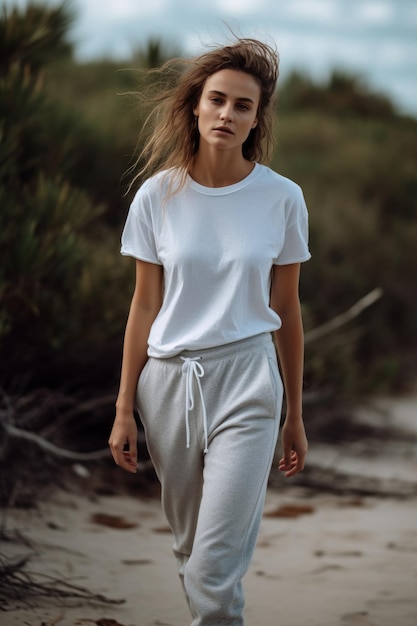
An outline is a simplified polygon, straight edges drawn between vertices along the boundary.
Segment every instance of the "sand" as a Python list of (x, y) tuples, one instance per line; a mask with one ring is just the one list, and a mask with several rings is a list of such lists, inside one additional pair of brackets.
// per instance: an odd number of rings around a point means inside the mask
[[(366, 458), (366, 451), (347, 448), (343, 457), (348, 473), (356, 473), (356, 486), (363, 471), (368, 478), (372, 470), (383, 473), (381, 484), (391, 486), (386, 491), (379, 489), (379, 495), (357, 495), (357, 489), (349, 493), (325, 492), (282, 480), (268, 490), (265, 512), (253, 561), (244, 581), (246, 595), (245, 626), (417, 626), (417, 499), (407, 487), (395, 495), (393, 478), (409, 488), (416, 484), (417, 448), (411, 437), (403, 442), (403, 453), (390, 456), (388, 444), (381, 446), (381, 456)], [(93, 624), (100, 626), (187, 626), (191, 621), (176, 572), (175, 562), (171, 551), (172, 537), (163, 516), (158, 499), (129, 495), (96, 495), (88, 488), (71, 492), (57, 491), (36, 509), (26, 510), (11, 509), (6, 514), (6, 534), (13, 536), (17, 531), (30, 540), (31, 547), (18, 542), (1, 541), (0, 551), (7, 556), (32, 555), (28, 570), (66, 580), (112, 599), (125, 601), (120, 604), (91, 604), (77, 600), (64, 604), (56, 599), (32, 599), (32, 607), (21, 601), (7, 603), (7, 611), (0, 611), (0, 626), (79, 626)], [(330, 471), (337, 452), (312, 447), (310, 463), (320, 463)], [(415, 432), (416, 399), (408, 405), (403, 403), (399, 421), (408, 415), (406, 429)], [(117, 516), (119, 528), (111, 527), (112, 516)]]
[[(284, 493), (269, 491), (255, 557), (245, 579), (246, 599), (246, 622), (249, 626), (415, 626), (417, 621), (417, 503), (411, 499), (402, 500), (319, 495), (288, 487)], [(168, 530), (157, 499), (146, 500), (130, 497), (100, 497), (94, 500), (79, 495), (60, 493), (36, 511), (12, 511), (13, 526), (30, 538), (37, 548), (29, 569), (63, 578), (113, 599), (126, 599), (123, 604), (114, 606), (62, 605), (57, 600), (43, 601), (40, 607), (26, 608), (22, 606), (0, 614), (1, 626), (100, 624), (99, 619), (112, 619), (124, 626), (186, 626), (190, 620), (177, 576), (171, 549), (172, 538)], [(111, 528), (96, 521), (98, 514), (120, 516), (130, 528)], [(1, 549), (15, 555), (28, 553), (28, 548), (8, 545)], [(278, 517), (275, 512), (284, 505), (297, 517)]]

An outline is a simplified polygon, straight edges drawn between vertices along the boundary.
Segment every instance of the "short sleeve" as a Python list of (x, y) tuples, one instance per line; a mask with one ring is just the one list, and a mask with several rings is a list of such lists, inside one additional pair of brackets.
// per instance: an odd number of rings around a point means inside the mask
[(281, 265), (304, 262), (310, 259), (311, 255), (308, 246), (308, 213), (303, 194), (300, 188), (298, 188), (298, 194), (291, 202), (286, 222), (286, 228), (284, 242), (280, 252), (276, 259), (274, 259), (274, 264)]
[(130, 206), (128, 214), (121, 237), (121, 254), (127, 256), (131, 256), (137, 259), (161, 265), (161, 262), (158, 257), (154, 228), (149, 199), (146, 193), (141, 188), (137, 193)]

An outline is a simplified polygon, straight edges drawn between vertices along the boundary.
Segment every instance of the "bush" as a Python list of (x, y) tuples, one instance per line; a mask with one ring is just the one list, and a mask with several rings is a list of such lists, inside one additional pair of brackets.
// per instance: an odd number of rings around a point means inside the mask
[(313, 385), (326, 386), (331, 380), (335, 389), (350, 395), (379, 389), (402, 390), (415, 376), (416, 368), (410, 365), (410, 351), (416, 349), (417, 323), (415, 313), (417, 306), (413, 260), (417, 246), (417, 158), (414, 147), (417, 137), (417, 121), (392, 114), (389, 119), (368, 118), (346, 109), (344, 117), (332, 116), (331, 98), (329, 104), (324, 113), (311, 109), (281, 113), (278, 129), (279, 148), (275, 158), (275, 168), (302, 184), (309, 209), (312, 259), (302, 270), (302, 291), (307, 329), (323, 323), (347, 309), (375, 287), (382, 287), (384, 295), (377, 303), (337, 334), (308, 347), (306, 357), (306, 379)]
[[(66, 7), (50, 9), (30, 5), (23, 14), (15, 9), (4, 13), (0, 29), (5, 54), (2, 58), (4, 72), (0, 84), (0, 206), (0, 340), (5, 354), (12, 349), (13, 354), (36, 355), (46, 350), (60, 348), (89, 335), (83, 323), (92, 300), (85, 290), (86, 276), (96, 264), (94, 235), (105, 207), (92, 200), (85, 183), (85, 172), (93, 168), (99, 143), (91, 127), (82, 118), (55, 104), (48, 98), (43, 87), (43, 63), (69, 49), (64, 40), (69, 19)], [(96, 306), (110, 297), (104, 289)]]
[(0, 282), (1, 286), (0, 305), (3, 315), (1, 339), (8, 337), (15, 347), (61, 347), (63, 343), (73, 340), (80, 328), (80, 316), (81, 274), (88, 260), (89, 251), (83, 233), (87, 224), (99, 214), (99, 209), (92, 206), (87, 196), (64, 181), (48, 178), (42, 173), (30, 186), (23, 187), (18, 197), (9, 194), (4, 188), (0, 189), (0, 202), (2, 209), (0, 220)]
[[(127, 169), (146, 110), (137, 100), (120, 96), (145, 84), (139, 70), (164, 60), (167, 51), (157, 40), (139, 48), (133, 60), (120, 63), (104, 60), (86, 64), (75, 63), (65, 37), (70, 17), (66, 8), (33, 8), (5, 13), (0, 27), (3, 72), (0, 82), (0, 248), (0, 340), (16, 352), (36, 354), (42, 346), (54, 349), (67, 345), (102, 346), (116, 338), (120, 342), (133, 283), (133, 263), (118, 256), (118, 240), (130, 197), (123, 197), (123, 174)], [(384, 297), (347, 326), (306, 348), (306, 380), (308, 387), (331, 387), (339, 394), (352, 395), (376, 389), (398, 389), (416, 369), (409, 355), (417, 349), (417, 293), (415, 289), (414, 262), (417, 239), (417, 120), (398, 115), (387, 98), (369, 91), (362, 81), (336, 72), (324, 86), (296, 74), (280, 87), (277, 145), (272, 167), (302, 185), (309, 208), (312, 260), (303, 267), (301, 285), (306, 331), (343, 312), (375, 287), (383, 287)]]

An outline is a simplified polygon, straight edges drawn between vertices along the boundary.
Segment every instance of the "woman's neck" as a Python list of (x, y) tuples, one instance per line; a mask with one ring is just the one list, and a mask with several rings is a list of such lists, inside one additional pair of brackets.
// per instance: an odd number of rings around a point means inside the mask
[(237, 156), (235, 153), (231, 154), (225, 151), (216, 151), (215, 154), (203, 154), (201, 150), (195, 156), (194, 162), (189, 172), (190, 176), (198, 183), (207, 187), (225, 187), (239, 182), (249, 175), (255, 165), (243, 157), (241, 153)]

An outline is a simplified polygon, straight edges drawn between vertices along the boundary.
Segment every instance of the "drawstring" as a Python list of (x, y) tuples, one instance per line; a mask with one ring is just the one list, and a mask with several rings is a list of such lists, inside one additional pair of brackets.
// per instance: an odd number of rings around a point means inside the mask
[(200, 357), (191, 358), (187, 357), (180, 357), (184, 362), (182, 370), (186, 375), (186, 413), (185, 417), (186, 423), (186, 445), (188, 449), (190, 446), (190, 436), (189, 415), (189, 411), (194, 409), (193, 376), (197, 382), (201, 401), (203, 416), (203, 424), (205, 444), (204, 453), (208, 453), (208, 429), (206, 408), (200, 380), (204, 375), (204, 368), (198, 361), (202, 358)]

